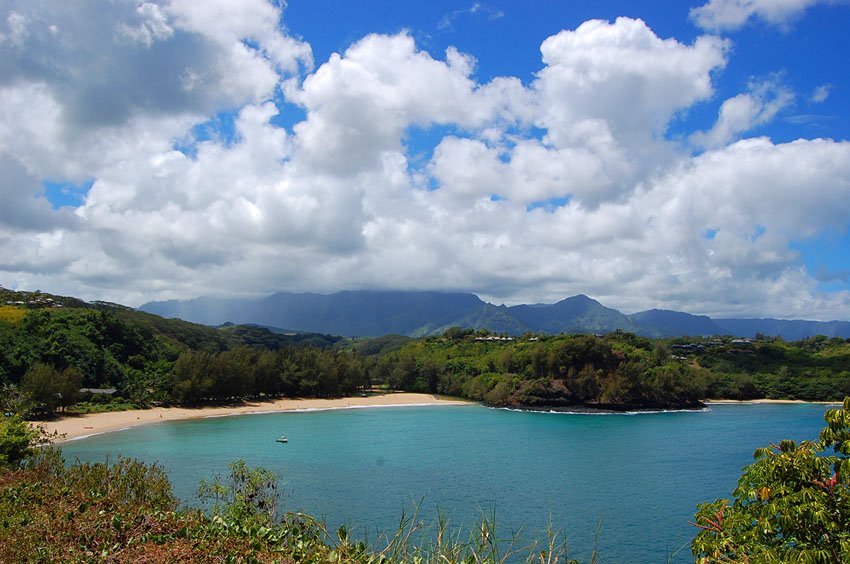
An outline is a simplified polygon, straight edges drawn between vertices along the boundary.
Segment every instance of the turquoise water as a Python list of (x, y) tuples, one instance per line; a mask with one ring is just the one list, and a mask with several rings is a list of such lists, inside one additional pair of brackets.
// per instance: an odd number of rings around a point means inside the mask
[[(474, 406), (402, 407), (253, 415), (157, 424), (65, 443), (63, 450), (67, 459), (100, 460), (120, 454), (161, 463), (171, 478), (177, 495), (189, 504), (198, 504), (194, 496), (199, 480), (227, 473), (227, 462), (241, 458), (251, 465), (272, 469), (281, 477), (285, 510), (298, 510), (325, 517), (332, 528), (346, 523), (359, 538), (375, 539), (380, 531), (394, 530), (401, 515), (421, 502), (420, 516), (432, 520), (443, 510), (455, 526), (466, 526), (494, 512), (499, 530), (505, 534), (521, 529), (523, 538), (542, 538), (549, 522), (569, 538), (570, 556), (586, 562), (593, 547), (597, 523), (602, 522), (598, 548), (604, 562), (638, 562), (693, 561), (688, 545), (696, 530), (690, 524), (698, 502), (729, 496), (755, 448), (786, 438), (797, 440), (814, 438), (823, 424), (824, 405), (799, 404), (791, 405), (714, 405), (707, 411), (626, 415), (593, 415), (516, 412)], [(274, 442), (280, 434), (289, 437), (288, 445)]]

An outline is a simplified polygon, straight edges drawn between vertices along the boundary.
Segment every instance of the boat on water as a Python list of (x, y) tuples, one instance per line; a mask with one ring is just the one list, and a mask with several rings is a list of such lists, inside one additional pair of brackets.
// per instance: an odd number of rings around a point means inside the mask
[(289, 442), (288, 441), (287, 437), (283, 436), (276, 438), (276, 442), (285, 443)]

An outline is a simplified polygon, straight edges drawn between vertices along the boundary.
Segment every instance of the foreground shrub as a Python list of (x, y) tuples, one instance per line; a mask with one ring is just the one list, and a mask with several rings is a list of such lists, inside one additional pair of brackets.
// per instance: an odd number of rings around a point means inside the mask
[(445, 519), (439, 519), (434, 530), (414, 515), (401, 518), (398, 529), (381, 539), (382, 550), (351, 539), (345, 527), (331, 535), (322, 523), (307, 515), (288, 513), (281, 519), (276, 518), (277, 493), (274, 476), (265, 470), (251, 468), (241, 461), (232, 464), (229, 477), (201, 485), (201, 494), (215, 502), (211, 513), (181, 508), (161, 467), (123, 458), (112, 464), (78, 462), (67, 467), (57, 449), (47, 448), (30, 457), (24, 465), (0, 472), (0, 562), (325, 562), (380, 563), (405, 562), (516, 562), (563, 563), (567, 547), (553, 531), (545, 544), (523, 544), (517, 537), (499, 538), (493, 519), (485, 519), (465, 537), (461, 532), (450, 533)]
[(223, 562), (287, 561), (267, 543), (257, 543), (247, 538), (224, 534), (200, 511), (178, 509), (167, 478), (160, 467), (122, 458), (115, 464), (74, 464), (67, 468), (56, 450), (48, 449), (29, 461), (26, 467), (2, 473), (0, 477), (0, 562), (121, 562), (138, 560), (148, 562)]
[(17, 416), (0, 414), (0, 469), (7, 467), (16, 467), (23, 461), (35, 453), (35, 444), (39, 436), (38, 432), (30, 427), (27, 422)]
[(842, 409), (828, 410), (825, 415), (826, 426), (820, 433), (819, 440), (797, 443), (787, 440), (755, 452), (756, 462), (745, 469), (731, 500), (722, 499), (701, 505), (696, 516), (696, 526), (702, 529), (692, 543), (692, 552), (700, 562), (850, 562), (850, 411), (850, 398), (846, 398)]

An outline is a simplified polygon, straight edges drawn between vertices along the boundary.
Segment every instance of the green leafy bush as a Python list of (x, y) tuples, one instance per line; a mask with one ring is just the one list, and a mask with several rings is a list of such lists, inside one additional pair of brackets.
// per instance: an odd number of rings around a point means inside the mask
[(692, 542), (692, 552), (700, 562), (820, 562), (827, 563), (850, 562), (850, 409), (850, 398), (845, 398), (842, 409), (828, 410), (825, 415), (826, 427), (821, 431), (819, 440), (797, 443), (787, 440), (755, 452), (756, 463), (746, 467), (731, 500), (721, 499), (700, 506), (694, 523), (702, 530)]
[(39, 435), (38, 431), (30, 427), (28, 423), (17, 416), (13, 415), (5, 416), (0, 414), (0, 452), (0, 468), (17, 466), (24, 460), (35, 452), (35, 444)]

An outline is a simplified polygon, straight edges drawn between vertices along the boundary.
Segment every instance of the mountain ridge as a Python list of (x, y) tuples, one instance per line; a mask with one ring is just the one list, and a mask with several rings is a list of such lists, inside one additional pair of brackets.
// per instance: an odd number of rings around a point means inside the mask
[(493, 305), (471, 293), (430, 291), (349, 290), (330, 294), (278, 292), (262, 298), (216, 298), (203, 296), (189, 300), (174, 300), (145, 303), (137, 309), (166, 317), (173, 317), (208, 325), (220, 325), (224, 323), (253, 323), (271, 327), (285, 327), (297, 330), (358, 337), (397, 334), (416, 337), (438, 334), (453, 326), (517, 335), (528, 332), (551, 333), (606, 333), (621, 330), (649, 337), (669, 337), (731, 335), (738, 337), (779, 336), (787, 340), (797, 340), (820, 334), (830, 337), (850, 338), (850, 321), (785, 320), (770, 318), (719, 318), (661, 309), (652, 309), (627, 315), (583, 294), (572, 296), (551, 304)]

